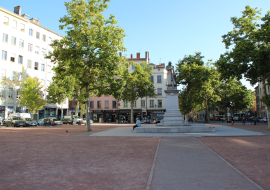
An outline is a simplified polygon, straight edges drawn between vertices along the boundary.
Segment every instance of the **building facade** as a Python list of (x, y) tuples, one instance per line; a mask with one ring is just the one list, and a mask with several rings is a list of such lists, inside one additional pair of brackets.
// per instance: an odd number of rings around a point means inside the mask
[[(0, 46), (1, 55), (0, 64), (0, 75), (1, 79), (7, 79), (14, 80), (17, 74), (19, 81), (22, 77), (22, 70), (25, 70), (26, 76), (37, 77), (43, 87), (42, 90), (41, 95), (45, 100), (48, 94), (47, 94), (46, 90), (52, 80), (54, 73), (52, 69), (54, 64), (48, 59), (44, 59), (47, 53), (54, 50), (49, 45), (54, 40), (58, 40), (62, 38), (62, 36), (40, 25), (39, 20), (34, 18), (29, 19), (29, 15), (25, 14), (21, 15), (21, 6), (16, 6), (12, 12), (0, 7), (0, 33), (1, 37)], [(0, 116), (6, 118), (10, 113), (17, 112), (27, 112), (27, 109), (19, 105), (17, 100), (20, 98), (18, 86), (4, 85), (3, 82), (0, 86)], [(33, 118), (37, 119), (50, 116), (59, 116), (61, 106), (56, 104), (48, 104)], [(68, 100), (63, 102), (63, 107), (66, 114), (68, 107)]]
[[(256, 95), (256, 106), (257, 116), (260, 117), (266, 117), (265, 106), (265, 105), (261, 100), (261, 99), (263, 95), (263, 87), (261, 81), (255, 89)], [(270, 92), (270, 86), (266, 85), (266, 92), (269, 96)]]

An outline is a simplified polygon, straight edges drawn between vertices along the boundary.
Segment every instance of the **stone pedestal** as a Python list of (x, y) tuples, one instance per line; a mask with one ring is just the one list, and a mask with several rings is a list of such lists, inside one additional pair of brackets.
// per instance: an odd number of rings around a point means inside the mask
[(166, 107), (166, 111), (164, 115), (164, 119), (163, 119), (161, 124), (157, 124), (157, 126), (170, 127), (175, 126), (191, 126), (188, 124), (186, 124), (184, 120), (180, 111), (179, 110), (179, 104), (178, 99), (179, 89), (178, 91), (176, 87), (168, 87), (165, 91), (167, 97), (166, 100), (167, 102)]

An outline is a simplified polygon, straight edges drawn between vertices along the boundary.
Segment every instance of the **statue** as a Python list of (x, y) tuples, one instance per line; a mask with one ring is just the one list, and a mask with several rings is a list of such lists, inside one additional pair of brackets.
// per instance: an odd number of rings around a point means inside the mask
[(167, 86), (170, 87), (176, 87), (176, 75), (174, 71), (174, 67), (170, 64), (172, 63), (170, 61), (166, 67), (167, 73)]

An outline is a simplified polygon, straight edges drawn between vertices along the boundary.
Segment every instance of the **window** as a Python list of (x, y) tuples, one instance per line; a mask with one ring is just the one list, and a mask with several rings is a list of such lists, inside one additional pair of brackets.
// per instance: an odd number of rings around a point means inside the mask
[(158, 107), (161, 108), (162, 108), (162, 100), (158, 100)]
[(35, 48), (35, 53), (38, 54), (39, 54), (39, 47), (37, 45)]
[(151, 76), (150, 81), (154, 83), (154, 78), (155, 77)]
[(4, 17), (4, 22), (2, 22), (6, 25), (9, 25), (9, 18), (5, 16)]
[(31, 29), (29, 29), (29, 36), (33, 36), (33, 30)]
[(38, 32), (36, 32), (36, 38), (39, 39), (40, 39), (40, 33)]
[(45, 58), (46, 54), (45, 56), (46, 50), (44, 49), (42, 49), (42, 54)]
[(101, 108), (101, 101), (97, 101), (97, 108)]
[(35, 65), (34, 70), (38, 70), (38, 66), (39, 66), (38, 62), (35, 62)]
[(153, 108), (154, 106), (154, 100), (150, 100), (150, 107)]
[(128, 107), (127, 101), (123, 101), (123, 107)]
[(15, 54), (13, 53), (11, 53), (10, 61), (13, 62), (15, 62)]
[(27, 68), (30, 68), (31, 70), (32, 65), (32, 61), (30, 60), (28, 60), (27, 63)]
[(20, 93), (18, 89), (17, 92), (17, 99), (20, 99)]
[(13, 70), (10, 74), (10, 80), (14, 80), (15, 72)]
[(1, 79), (6, 79), (6, 70), (5, 69), (1, 69), (1, 77), (0, 75)]
[(133, 102), (133, 107), (136, 107), (136, 101)]
[(23, 56), (19, 55), (19, 61), (18, 61), (21, 65), (23, 62)]
[(142, 108), (145, 107), (145, 100), (141, 100), (141, 106)]
[(2, 50), (2, 58), (3, 60), (7, 60), (7, 51)]
[(0, 97), (5, 98), (5, 90), (4, 89), (0, 89)]
[(17, 21), (13, 20), (12, 23), (12, 27), (16, 29), (17, 27)]
[(25, 25), (24, 24), (20, 24), (20, 31), (24, 32), (25, 30)]
[(24, 42), (25, 41), (21, 40), (19, 42), (19, 47), (23, 48), (24, 46)]
[(32, 52), (33, 48), (33, 45), (32, 44), (28, 44), (28, 51)]
[(94, 108), (94, 101), (90, 101), (90, 108)]
[(75, 100), (72, 100), (72, 108), (75, 108)]
[(47, 65), (47, 72), (50, 73), (51, 71), (51, 65)]
[(136, 69), (135, 68), (134, 64), (133, 66), (132, 64), (132, 70)]
[(157, 70), (160, 71), (160, 69)]
[(112, 108), (116, 108), (116, 101), (112, 101)]
[(17, 80), (20, 81), (22, 80), (22, 72), (19, 72), (17, 78), (18, 76)]
[(16, 37), (12, 36), (11, 44), (14, 45), (16, 45)]
[(157, 75), (157, 83), (161, 83), (162, 82), (161, 79), (161, 75)]
[(8, 97), (11, 98), (13, 98), (13, 89), (9, 89), (8, 93)]
[(8, 34), (3, 33), (3, 40), (1, 41), (5, 42), (8, 42)]
[(42, 40), (45, 42), (46, 42), (46, 35), (43, 34)]
[(109, 101), (107, 100), (105, 100), (105, 108), (109, 108)]
[(45, 73), (45, 64), (41, 64), (41, 71), (44, 71)]
[(163, 96), (162, 95), (162, 88), (157, 88), (157, 95)]

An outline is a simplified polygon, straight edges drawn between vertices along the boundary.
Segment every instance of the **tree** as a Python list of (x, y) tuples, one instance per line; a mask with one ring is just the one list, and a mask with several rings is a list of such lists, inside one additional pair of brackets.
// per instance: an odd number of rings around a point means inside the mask
[[(202, 60), (203, 56), (201, 56), (201, 53), (197, 53), (193, 56), (191, 55), (185, 56), (183, 60), (179, 60), (176, 71), (177, 71), (176, 83), (186, 85), (186, 89), (187, 93), (192, 100), (192, 107), (197, 106), (195, 105), (204, 103), (207, 117), (205, 122), (209, 122), (210, 120), (208, 112), (208, 105), (219, 100), (218, 90), (219, 82), (219, 75), (215, 67), (211, 66), (211, 62), (208, 62), (206, 67)], [(184, 109), (191, 108), (190, 106)], [(179, 106), (183, 109), (182, 105)]]
[(268, 128), (270, 129), (269, 115), (270, 97), (266, 93), (266, 89), (267, 79), (270, 79), (270, 39), (269, 35), (270, 27), (270, 12), (268, 11), (266, 15), (263, 17), (260, 16), (260, 11), (256, 8), (251, 8), (250, 6), (246, 6), (240, 18), (234, 17), (231, 18), (232, 23), (234, 26), (233, 30), (222, 36), (225, 46), (228, 51), (222, 55), (220, 57), (216, 64), (224, 79), (225, 78), (235, 77), (240, 80), (243, 76), (249, 80), (252, 85), (256, 84), (258, 82), (262, 82), (263, 90), (263, 101), (266, 105), (266, 112), (268, 116)]
[(49, 86), (47, 90), (48, 91), (49, 103), (56, 103), (61, 104), (61, 117), (60, 119), (62, 123), (63, 113), (63, 101), (67, 99), (68, 98), (70, 99), (72, 96), (74, 89), (74, 84), (75, 80), (72, 75), (66, 75), (63, 72), (61, 76), (59, 72), (58, 75), (54, 76), (52, 79), (52, 81)]
[(50, 58), (52, 62), (57, 63), (58, 70), (56, 72), (56, 76), (63, 72), (67, 75), (71, 75), (79, 82), (76, 84), (80, 90), (80, 96), (83, 96), (85, 101), (86, 107), (87, 131), (91, 131), (91, 128), (89, 114), (89, 102), (90, 96), (112, 95), (117, 96), (120, 92), (124, 81), (115, 76), (119, 76), (119, 65), (122, 61), (122, 57), (119, 56), (118, 52), (126, 50), (123, 45), (125, 35), (123, 29), (116, 25), (117, 22), (112, 14), (107, 20), (102, 14), (108, 7), (107, 3), (111, 0), (89, 0), (86, 2), (83, 0), (73, 0), (65, 4), (68, 14), (60, 19), (60, 30), (66, 29), (67, 36), (59, 41), (54, 41), (52, 45), (54, 51), (46, 58)]
[(190, 90), (189, 92), (187, 88), (185, 88), (181, 90), (178, 96), (179, 106), (179, 108), (182, 114), (187, 116), (185, 118), (186, 120), (187, 122), (187, 117), (188, 113), (190, 113), (191, 112), (193, 108), (192, 99), (192, 94), (190, 94)]
[(41, 82), (38, 82), (38, 78), (36, 77), (27, 77), (22, 83), (22, 87), (20, 90), (20, 97), (19, 101), (20, 105), (28, 107), (29, 112), (32, 113), (32, 118), (34, 113), (35, 115), (37, 111), (37, 110), (41, 110), (46, 103), (46, 102), (41, 96), (41, 88), (42, 90)]
[[(152, 72), (152, 66), (149, 65), (145, 62), (144, 62), (140, 64), (134, 64), (134, 62), (129, 63), (131, 64), (123, 64), (122, 70), (123, 69), (122, 79), (126, 82), (124, 86), (123, 87), (123, 91), (117, 98), (131, 103), (131, 119), (130, 123), (133, 123), (133, 107), (134, 101), (135, 101), (146, 96), (152, 97), (156, 96), (155, 92), (155, 88), (153, 84), (150, 80), (150, 79)], [(130, 65), (134, 65), (134, 69), (132, 73), (128, 72), (128, 68)]]

